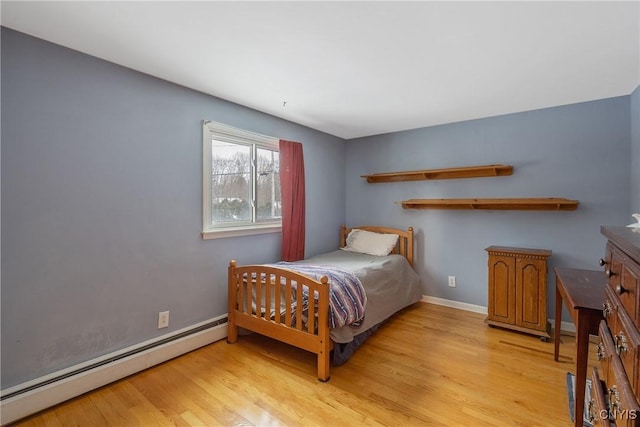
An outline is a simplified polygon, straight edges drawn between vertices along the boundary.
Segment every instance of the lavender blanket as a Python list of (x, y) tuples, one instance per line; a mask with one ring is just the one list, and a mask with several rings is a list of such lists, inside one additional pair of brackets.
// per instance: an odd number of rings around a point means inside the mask
[[(319, 281), (322, 276), (327, 276), (330, 287), (330, 299), (329, 303), (330, 307), (329, 316), (330, 328), (338, 328), (348, 325), (355, 328), (360, 326), (364, 318), (365, 309), (367, 301), (367, 297), (363, 285), (355, 274), (347, 270), (327, 265), (317, 265), (305, 264), (297, 262), (294, 263), (282, 261), (271, 265), (275, 267), (284, 268), (304, 275)], [(305, 289), (303, 296), (308, 300), (308, 290)], [(305, 311), (307, 307), (306, 302), (303, 302)]]

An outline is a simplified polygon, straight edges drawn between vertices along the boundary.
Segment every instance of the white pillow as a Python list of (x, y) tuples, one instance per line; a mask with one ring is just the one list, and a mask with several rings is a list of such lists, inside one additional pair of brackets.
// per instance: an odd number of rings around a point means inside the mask
[(382, 234), (359, 229), (352, 229), (346, 239), (346, 246), (342, 249), (346, 251), (350, 251), (380, 256), (387, 256), (395, 247), (400, 236), (396, 234)]

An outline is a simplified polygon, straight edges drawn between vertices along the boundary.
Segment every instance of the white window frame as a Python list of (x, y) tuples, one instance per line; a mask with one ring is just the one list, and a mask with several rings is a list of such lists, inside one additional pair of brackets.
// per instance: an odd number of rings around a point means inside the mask
[(202, 239), (211, 239), (269, 233), (281, 232), (282, 226), (281, 220), (230, 226), (213, 226), (210, 221), (212, 204), (211, 195), (211, 184), (212, 166), (211, 162), (212, 152), (212, 140), (214, 136), (218, 140), (237, 144), (254, 145), (259, 148), (265, 148), (271, 150), (279, 151), (279, 139), (255, 133), (212, 121), (202, 120), (203, 146), (203, 185), (202, 208)]

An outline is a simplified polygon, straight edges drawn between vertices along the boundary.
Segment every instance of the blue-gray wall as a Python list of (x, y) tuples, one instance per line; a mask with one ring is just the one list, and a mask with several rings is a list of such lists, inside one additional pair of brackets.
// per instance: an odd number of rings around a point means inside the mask
[(630, 197), (631, 201), (630, 205), (632, 213), (640, 213), (640, 86), (637, 87), (630, 97), (631, 131), (631, 195)]
[[(2, 165), (2, 266), (1, 325), (2, 389), (226, 313), (226, 267), (232, 257), (244, 263), (277, 261), (280, 254), (280, 234), (203, 241), (200, 236), (201, 218), (201, 119), (210, 119), (259, 133), (302, 142), (306, 161), (307, 203), (307, 255), (336, 249), (345, 211), (343, 140), (181, 87), (2, 27)], [(157, 312), (170, 309), (170, 329), (157, 330)]]
[[(629, 96), (598, 101), (370, 137), (347, 142), (347, 224), (392, 222), (395, 226), (414, 226), (418, 236), (416, 268), (422, 277), (426, 295), (483, 306), (487, 304), (487, 255), (484, 248), (493, 245), (551, 249), (553, 253), (550, 263), (548, 307), (553, 307), (553, 267), (557, 265), (598, 269), (597, 261), (604, 253), (605, 240), (600, 234), (600, 224), (627, 224), (632, 221), (629, 213), (630, 175), (630, 105)], [(580, 200), (577, 211), (559, 212), (452, 210), (404, 210), (394, 202), (415, 198), (498, 198), (503, 197), (561, 197)], [(503, 177), (369, 184), (360, 175), (372, 173), (489, 164), (502, 163), (514, 166), (514, 175)], [(457, 288), (447, 287), (447, 275), (457, 276)]]

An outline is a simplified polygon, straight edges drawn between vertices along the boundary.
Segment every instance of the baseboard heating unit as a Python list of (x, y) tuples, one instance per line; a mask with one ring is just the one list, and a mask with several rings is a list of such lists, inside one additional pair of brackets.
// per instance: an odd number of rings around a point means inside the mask
[(5, 425), (72, 398), (181, 355), (227, 337), (227, 316), (224, 315), (136, 345), (36, 379), (7, 389), (0, 392), (0, 425)]

